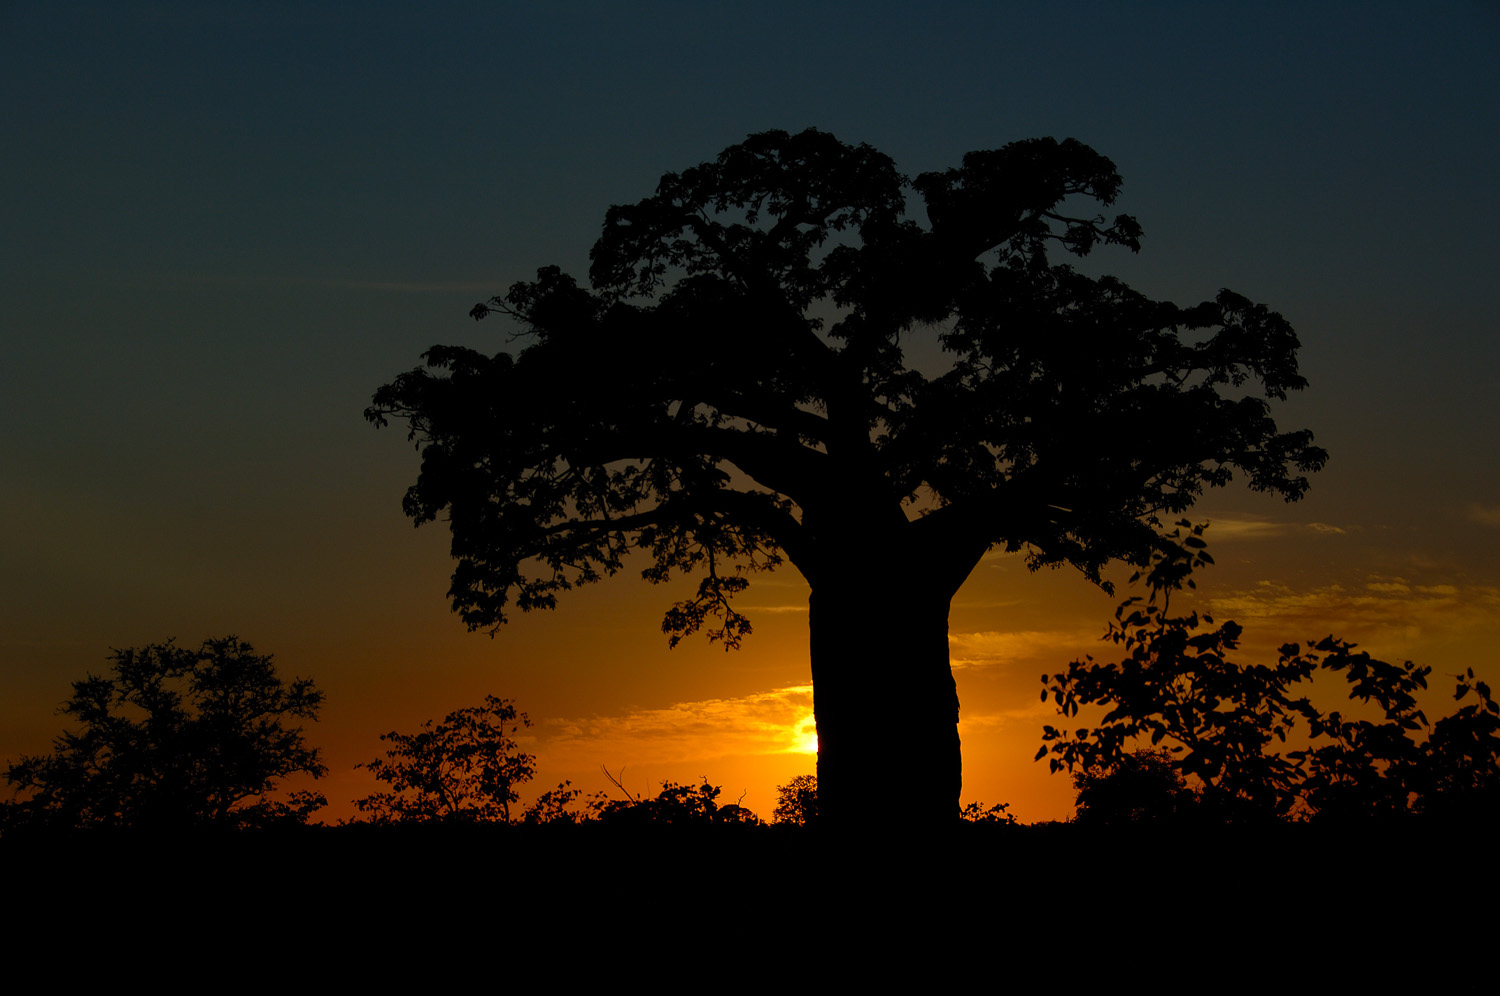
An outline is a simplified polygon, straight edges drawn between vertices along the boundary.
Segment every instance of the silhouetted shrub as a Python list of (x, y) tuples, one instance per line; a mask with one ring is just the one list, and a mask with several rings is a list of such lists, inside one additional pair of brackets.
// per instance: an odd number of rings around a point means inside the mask
[(208, 640), (196, 649), (177, 647), (173, 641), (112, 652), (110, 673), (77, 681), (61, 712), (83, 724), (81, 730), (63, 732), (50, 755), (24, 756), (5, 771), (19, 798), (3, 807), (5, 824), (64, 828), (135, 828), (260, 827), (302, 823), (327, 801), (321, 794), (297, 790), (278, 800), (269, 797), (283, 778), (297, 774), (324, 775), (317, 749), (307, 747), (300, 727), (287, 725), (289, 719), (315, 720), (324, 698), (311, 679), (282, 680), (270, 655), (257, 655), (251, 645), (231, 636)]
[(778, 800), (773, 815), (772, 823), (805, 826), (815, 822), (818, 815), (818, 797), (817, 780), (815, 775), (802, 775), (794, 777), (787, 785), (778, 786)]
[[(619, 800), (598, 799), (591, 806), (594, 817), (605, 823), (621, 826), (662, 825), (687, 826), (736, 825), (759, 825), (761, 821), (750, 811), (736, 804), (720, 806), (717, 801), (722, 788), (710, 785), (706, 777), (700, 786), (665, 781), (656, 797), (644, 800), (626, 792), (627, 799)], [(614, 783), (625, 791), (619, 782)]]
[[(1500, 707), (1470, 669), (1458, 678), (1455, 700), (1474, 699), (1432, 727), (1417, 705), (1416, 694), (1426, 687), (1431, 668), (1380, 661), (1331, 636), (1309, 645), (1283, 644), (1276, 665), (1241, 665), (1228, 657), (1239, 647), (1241, 628), (1231, 620), (1215, 628), (1209, 616), (1169, 614), (1171, 592), (1192, 586), (1191, 571), (1212, 563), (1201, 537), (1204, 527), (1184, 523), (1162, 543), (1144, 575), (1150, 594), (1126, 599), (1117, 610), (1108, 636), (1125, 654), (1119, 662), (1073, 661), (1065, 674), (1043, 675), (1043, 699), (1052, 697), (1062, 715), (1073, 717), (1083, 705), (1108, 708), (1099, 726), (1071, 731), (1046, 725), (1037, 760), (1050, 754), (1052, 770), (1114, 772), (1128, 764), (1127, 748), (1144, 737), (1165, 747), (1174, 773), (1195, 787), (1199, 814), (1229, 823), (1295, 817), (1323, 820), (1401, 816), (1414, 813), (1494, 815), (1500, 794)], [(1377, 707), (1384, 719), (1351, 719), (1336, 711), (1324, 714), (1293, 690), (1320, 670), (1342, 674), (1350, 686), (1349, 697)], [(1279, 751), (1301, 719), (1310, 745), (1284, 754)]]
[[(535, 776), (535, 756), (520, 750), (513, 735), (531, 724), (526, 714), (517, 711), (512, 701), (489, 695), (483, 705), (453, 711), (437, 724), (428, 719), (417, 734), (386, 733), (379, 739), (392, 745), (385, 757), (357, 766), (366, 768), (391, 789), (357, 800), (355, 806), (375, 823), (436, 821), (511, 823), (511, 807), (518, 799), (517, 788)], [(520, 815), (519, 822), (530, 824), (580, 821), (584, 814), (569, 807), (581, 795), (566, 782), (546, 792)]]
[(1075, 823), (1092, 826), (1105, 826), (1170, 822), (1193, 811), (1196, 799), (1174, 766), (1171, 754), (1165, 750), (1140, 749), (1123, 757), (1110, 768), (1094, 766), (1074, 774), (1074, 785), (1077, 790)]

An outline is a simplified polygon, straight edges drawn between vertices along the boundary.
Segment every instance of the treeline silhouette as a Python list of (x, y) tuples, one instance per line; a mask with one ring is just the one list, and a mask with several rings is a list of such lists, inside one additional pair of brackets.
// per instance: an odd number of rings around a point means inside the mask
[[(1037, 759), (1049, 757), (1052, 770), (1071, 772), (1077, 792), (1074, 826), (1085, 828), (1252, 826), (1429, 818), (1490, 823), (1500, 812), (1500, 706), (1470, 668), (1456, 679), (1457, 711), (1431, 725), (1415, 700), (1432, 669), (1381, 662), (1330, 636), (1307, 649), (1288, 643), (1274, 667), (1229, 661), (1242, 632), (1235, 623), (1170, 612), (1171, 593), (1193, 585), (1192, 572), (1210, 563), (1200, 527), (1183, 522), (1162, 543), (1143, 577), (1149, 594), (1122, 602), (1108, 636), (1125, 654), (1119, 662), (1074, 661), (1065, 672), (1043, 676), (1044, 692), (1069, 719), (1088, 707), (1106, 709), (1098, 725), (1071, 730), (1046, 725)], [(269, 830), (306, 827), (327, 801), (320, 792), (281, 789), (291, 776), (323, 777), (328, 771), (296, 720), (316, 720), (324, 695), (309, 678), (282, 679), (272, 659), (232, 635), (189, 649), (170, 642), (111, 652), (109, 672), (77, 680), (61, 712), (82, 726), (59, 735), (50, 754), (24, 756), (4, 772), (15, 797), (0, 804), (0, 832), (106, 830), (153, 832)], [(654, 795), (633, 792), (605, 768), (619, 795), (585, 794), (564, 781), (522, 807), (520, 791), (535, 776), (537, 759), (518, 745), (517, 734), (532, 723), (513, 701), (490, 695), (480, 705), (459, 709), (410, 733), (383, 733), (384, 756), (362, 764), (383, 788), (354, 802), (361, 816), (338, 826), (397, 827), (740, 827), (815, 828), (820, 826), (818, 779), (804, 774), (781, 786), (769, 824), (709, 783), (662, 782)], [(1345, 677), (1352, 697), (1380, 711), (1376, 720), (1323, 711), (1292, 691), (1320, 670)], [(958, 824), (1018, 825), (1007, 804), (969, 803), (959, 811)], [(879, 826), (889, 805), (872, 806), (866, 829)]]

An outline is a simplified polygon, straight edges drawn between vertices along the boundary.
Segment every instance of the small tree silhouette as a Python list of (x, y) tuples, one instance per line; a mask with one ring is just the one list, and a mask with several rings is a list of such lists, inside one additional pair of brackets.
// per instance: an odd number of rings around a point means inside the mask
[(787, 824), (799, 826), (806, 826), (816, 821), (818, 816), (818, 792), (816, 775), (799, 775), (786, 785), (778, 786), (778, 800), (773, 815), (772, 824)]
[(1121, 758), (1112, 768), (1093, 766), (1074, 774), (1074, 785), (1077, 790), (1075, 822), (1084, 825), (1114, 826), (1131, 824), (1167, 822), (1190, 810), (1194, 801), (1193, 795), (1174, 766), (1172, 756), (1166, 749), (1139, 749)]
[(177, 646), (173, 641), (112, 652), (110, 673), (78, 680), (60, 712), (81, 722), (82, 730), (63, 732), (49, 755), (24, 756), (5, 771), (19, 798), (5, 806), (5, 823), (67, 828), (116, 828), (259, 827), (282, 823), (301, 824), (327, 801), (321, 794), (299, 790), (280, 800), (269, 798), (282, 778), (301, 773), (319, 777), (327, 772), (317, 749), (306, 746), (301, 727), (287, 725), (290, 719), (316, 720), (324, 695), (310, 679), (282, 680), (270, 655), (258, 655), (250, 644), (230, 636), (206, 641), (196, 650)]
[[(361, 765), (391, 789), (355, 801), (356, 807), (377, 823), (438, 820), (509, 822), (512, 804), (518, 800), (516, 788), (534, 777), (535, 757), (519, 750), (514, 734), (531, 723), (525, 713), (518, 713), (512, 701), (489, 695), (482, 706), (454, 710), (436, 725), (429, 719), (416, 734), (385, 733), (379, 739), (392, 745), (385, 757)], [(552, 797), (545, 812), (555, 809), (559, 799)]]

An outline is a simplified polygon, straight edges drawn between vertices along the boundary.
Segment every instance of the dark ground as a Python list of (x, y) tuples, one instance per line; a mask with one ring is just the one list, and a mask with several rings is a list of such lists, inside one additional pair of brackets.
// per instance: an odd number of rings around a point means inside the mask
[(1355, 984), (1493, 992), (1492, 946), (1497, 924), (1490, 841), (1460, 827), (1405, 824), (1380, 828), (1276, 826), (1257, 831), (1085, 832), (1074, 826), (963, 826), (950, 834), (922, 837), (892, 833), (840, 838), (784, 828), (454, 827), (312, 828), (291, 832), (180, 836), (78, 835), (0, 840), (11, 952), (55, 951), (56, 965), (70, 971), (172, 965), (210, 972), (276, 972), (394, 984), (452, 971), (570, 989), (635, 978), (659, 992), (869, 985), (891, 988), (1071, 989), (1084, 982), (1155, 988), (1183, 984), (1235, 992), (1302, 991)]

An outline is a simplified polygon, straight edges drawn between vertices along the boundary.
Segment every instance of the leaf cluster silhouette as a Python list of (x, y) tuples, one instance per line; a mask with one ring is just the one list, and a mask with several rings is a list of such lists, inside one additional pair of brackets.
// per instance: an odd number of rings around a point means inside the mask
[[(1064, 717), (1076, 716), (1082, 706), (1107, 709), (1097, 726), (1072, 730), (1046, 725), (1037, 759), (1049, 756), (1052, 769), (1080, 772), (1080, 815), (1091, 805), (1082, 790), (1113, 785), (1143, 764), (1128, 749), (1144, 739), (1168, 752), (1172, 772), (1192, 784), (1196, 817), (1237, 823), (1297, 817), (1329, 821), (1414, 815), (1500, 816), (1500, 706), (1471, 668), (1457, 677), (1454, 700), (1468, 703), (1431, 725), (1416, 698), (1427, 686), (1430, 667), (1384, 662), (1331, 635), (1310, 644), (1285, 643), (1274, 665), (1234, 662), (1243, 630), (1231, 620), (1215, 627), (1212, 617), (1170, 612), (1171, 593), (1194, 585), (1190, 573), (1211, 563), (1200, 527), (1184, 522), (1161, 543), (1144, 577), (1150, 593), (1122, 601), (1107, 636), (1124, 654), (1116, 662), (1073, 661), (1066, 672), (1042, 676), (1044, 701), (1050, 697)], [(1379, 711), (1377, 720), (1319, 710), (1301, 690), (1318, 673), (1339, 674), (1347, 681), (1349, 698)], [(1144, 766), (1161, 777), (1160, 753)]]

